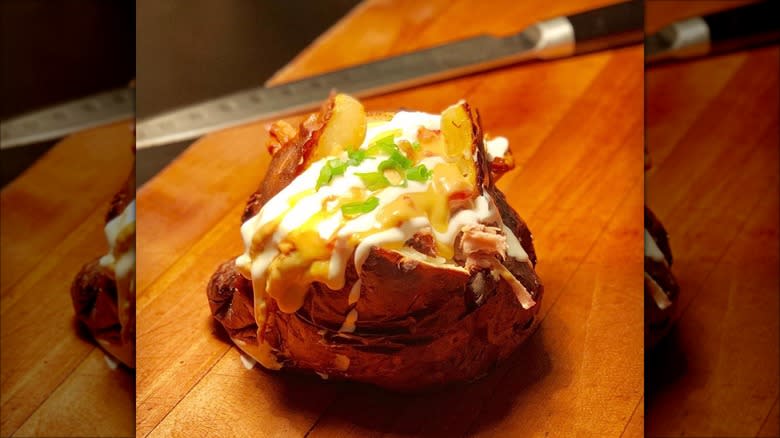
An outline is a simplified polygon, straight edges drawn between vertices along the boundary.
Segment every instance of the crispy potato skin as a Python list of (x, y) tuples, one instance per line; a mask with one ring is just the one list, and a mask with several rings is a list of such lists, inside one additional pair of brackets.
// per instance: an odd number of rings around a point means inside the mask
[(650, 291), (651, 287), (647, 278), (645, 278), (645, 344), (650, 348), (654, 347), (669, 331), (678, 317), (678, 307), (675, 303), (679, 295), (679, 286), (671, 270), (672, 255), (666, 230), (649, 208), (645, 207), (645, 228), (653, 239), (663, 255), (668, 264), (657, 261), (645, 255), (644, 262), (645, 274), (651, 277), (666, 294), (672, 305), (664, 309), (659, 308)]
[[(85, 327), (95, 340), (102, 341), (101, 345), (113, 355), (118, 358), (129, 367), (134, 368), (135, 364), (130, 358), (134, 358), (134, 337), (130, 340), (122, 340), (122, 331), (117, 312), (117, 297), (116, 284), (110, 272), (99, 264), (99, 258), (83, 266), (76, 276), (70, 290), (72, 303), (79, 323)], [(134, 318), (131, 322), (133, 334), (135, 322)]]
[[(135, 333), (135, 295), (130, 296), (129, 320), (124, 328), (120, 325), (117, 306), (117, 292), (115, 279), (110, 271), (100, 265), (100, 257), (83, 266), (74, 279), (70, 291), (72, 303), (78, 320), (102, 346), (110, 353), (131, 368), (134, 367)], [(114, 195), (105, 217), (106, 223), (120, 215), (135, 197), (135, 162), (133, 167), (122, 189)]]
[(119, 323), (116, 305), (117, 293), (115, 284), (108, 271), (99, 265), (99, 258), (85, 265), (77, 275), (71, 287), (71, 298), (78, 319), (95, 334), (105, 334), (108, 339), (112, 339), (117, 343), (119, 339)]
[[(526, 310), (519, 303), (509, 284), (502, 280), (495, 280), (484, 272), (438, 266), (406, 257), (395, 251), (373, 247), (362, 268), (360, 298), (350, 306), (348, 296), (358, 277), (353, 261), (347, 265), (345, 286), (339, 290), (331, 290), (319, 282), (312, 285), (301, 308), (293, 313), (282, 313), (271, 298), (267, 303), (269, 310), (263, 334), (266, 341), (278, 351), (277, 357), (285, 368), (327, 374), (329, 378), (359, 381), (396, 391), (415, 392), (479, 378), (512, 352), (535, 328), (535, 316), (541, 305), (543, 287), (534, 271), (536, 256), (528, 227), (509, 205), (501, 192), (493, 185), (488, 164), (482, 159), (480, 184), (495, 201), (504, 223), (516, 234), (532, 263), (510, 259), (502, 261), (534, 298), (538, 305)], [(257, 328), (255, 321), (251, 283), (239, 274), (232, 258), (219, 266), (208, 285), (207, 294), (213, 316), (227, 331), (233, 339), (257, 345)], [(293, 163), (304, 163), (311, 146), (305, 146), (315, 135), (303, 125), (295, 138), (275, 151), (270, 168), (279, 170), (267, 175), (259, 189), (248, 201), (242, 220), (246, 220), (258, 212), (266, 202), (294, 179), (299, 170), (291, 171)], [(338, 331), (353, 308), (358, 315), (354, 333)], [(477, 125), (474, 135), (482, 136)]]

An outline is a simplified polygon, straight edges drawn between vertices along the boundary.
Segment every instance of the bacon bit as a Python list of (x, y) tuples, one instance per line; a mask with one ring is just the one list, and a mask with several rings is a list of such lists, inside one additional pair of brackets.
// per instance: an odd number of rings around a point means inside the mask
[(469, 191), (456, 191), (458, 192), (454, 192), (449, 195), (449, 200), (452, 201), (456, 201), (470, 199), (472, 196), (473, 192)]
[(419, 143), (426, 143), (432, 141), (436, 139), (440, 132), (439, 130), (431, 130), (422, 126), (418, 129), (417, 136)]
[(280, 149), (292, 141), (298, 133), (293, 126), (284, 121), (278, 121), (269, 125), (268, 128), (269, 138), (266, 146), (270, 154), (273, 155)]
[(316, 114), (310, 114), (301, 124), (301, 126), (308, 131), (311, 132), (315, 131), (321, 128), (324, 124), (320, 117)]
[(293, 251), (295, 250), (295, 246), (292, 243), (284, 241), (278, 244), (278, 248), (281, 253), (284, 254), (289, 254)]
[(497, 257), (506, 258), (507, 245), (506, 237), (498, 227), (486, 226), (482, 224), (464, 225), (459, 244), (459, 250), (466, 260), (465, 267), (471, 272), (481, 269), (491, 269), (493, 275), (497, 274), (507, 282), (517, 297), (519, 302), (524, 309), (529, 309), (536, 304), (529, 292), (500, 261)]
[(412, 145), (408, 140), (402, 139), (397, 144), (400, 150), (409, 158), (413, 161), (417, 161), (417, 153)]
[(493, 159), (490, 163), (490, 168), (494, 178), (494, 182), (499, 180), (504, 174), (513, 169), (515, 165), (513, 157), (508, 150), (504, 157), (497, 157)]
[(491, 256), (499, 255), (502, 259), (506, 257), (507, 244), (506, 238), (498, 227), (488, 227), (482, 224), (465, 225), (462, 230), (463, 234), (460, 242), (463, 253), (466, 257), (468, 266), (468, 260), (478, 254)]
[(430, 228), (424, 228), (416, 233), (409, 239), (405, 242), (405, 246), (410, 247), (421, 253), (435, 258), (438, 255), (434, 237)]

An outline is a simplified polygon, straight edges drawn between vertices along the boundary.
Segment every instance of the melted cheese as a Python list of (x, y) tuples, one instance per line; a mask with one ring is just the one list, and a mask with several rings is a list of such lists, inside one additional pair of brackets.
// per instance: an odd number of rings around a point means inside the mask
[(339, 330), (341, 332), (349, 333), (353, 333), (356, 327), (356, 323), (358, 316), (357, 310), (353, 308), (348, 314), (344, 322)]
[(348, 297), (348, 304), (351, 305), (357, 302), (360, 296), (362, 282), (359, 278), (354, 284), (352, 288)]

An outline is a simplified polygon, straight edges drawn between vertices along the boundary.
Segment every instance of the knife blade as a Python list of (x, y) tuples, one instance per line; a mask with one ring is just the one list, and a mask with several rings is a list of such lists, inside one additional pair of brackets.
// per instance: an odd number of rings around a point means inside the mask
[(364, 97), (395, 91), (509, 65), (528, 60), (544, 60), (592, 52), (641, 42), (643, 36), (644, 6), (642, 1), (632, 0), (578, 13), (537, 22), (518, 34), (505, 37), (482, 35), (430, 48), (351, 67), (271, 87), (258, 87), (179, 109), (138, 121), (136, 127), (136, 147), (140, 149), (180, 141), (193, 139), (210, 132), (258, 120), (274, 118), (314, 109), (334, 90)]
[(58, 138), (75, 132), (113, 122), (134, 117), (135, 96), (133, 88), (121, 88), (93, 95), (30, 113), (0, 122), (0, 149), (6, 149)]
[(693, 17), (678, 21), (664, 27), (657, 32), (647, 36), (645, 40), (646, 63), (653, 63), (727, 53), (773, 43), (780, 41), (780, 4), (775, 1), (764, 1), (703, 16)]

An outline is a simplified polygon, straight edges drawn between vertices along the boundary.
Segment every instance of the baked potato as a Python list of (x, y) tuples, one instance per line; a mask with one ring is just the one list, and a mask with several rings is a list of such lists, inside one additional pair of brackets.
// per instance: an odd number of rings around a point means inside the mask
[[(645, 255), (644, 259), (645, 323), (645, 346), (652, 349), (670, 330), (678, 316), (678, 306), (673, 305), (679, 294), (679, 287), (671, 269), (673, 260), (667, 232), (663, 225), (649, 208), (645, 206), (644, 222), (645, 228), (644, 243)], [(647, 172), (652, 166), (652, 159), (646, 144), (644, 150), (644, 167)]]
[[(132, 170), (122, 189), (113, 197), (106, 219), (105, 233), (110, 248), (107, 254), (83, 266), (72, 284), (70, 293), (77, 319), (88, 331), (102, 349), (110, 356), (130, 368), (135, 368), (135, 192), (135, 165)], [(114, 368), (116, 361), (107, 359), (108, 364)]]
[(271, 124), (269, 148), (273, 158), (259, 189), (249, 198), (240, 226), (246, 252), (221, 264), (208, 282), (207, 293), (211, 313), (241, 350), (269, 370), (291, 369), (315, 373), (325, 379), (343, 379), (364, 382), (397, 391), (418, 391), (481, 377), (508, 355), (533, 331), (544, 288), (535, 271), (536, 255), (529, 229), (493, 183), (514, 165), (505, 138), (487, 149), (478, 114), (463, 100), (436, 115), (416, 112), (366, 113), (359, 101), (340, 93), (327, 100), (319, 113), (311, 115), (296, 129), (284, 122)]

